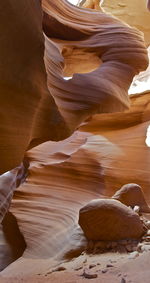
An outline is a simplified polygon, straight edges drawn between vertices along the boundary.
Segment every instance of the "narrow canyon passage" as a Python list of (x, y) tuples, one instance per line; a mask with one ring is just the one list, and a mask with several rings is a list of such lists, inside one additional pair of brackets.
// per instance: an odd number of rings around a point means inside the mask
[[(108, 0), (103, 3), (104, 12), (75, 7), (64, 0), (42, 0), (43, 14), (38, 1), (20, 1), (17, 7), (17, 0), (11, 1), (5, 0), (3, 6), (15, 23), (14, 28), (7, 21), (7, 12), (2, 18), (6, 36), (0, 48), (1, 53), (12, 60), (0, 60), (0, 70), (3, 79), (0, 85), (2, 117), (0, 143), (1, 162), (0, 169), (2, 173), (10, 170), (20, 164), (22, 160), (26, 160), (26, 170), (18, 176), (18, 182), (16, 190), (13, 179), (10, 186), (0, 181), (1, 199), (2, 208), (0, 211), (2, 218), (9, 206), (9, 211), (3, 220), (0, 232), (0, 268), (2, 278), (20, 276), (24, 277), (37, 274), (46, 274), (50, 269), (65, 261), (71, 262), (72, 258), (79, 259), (88, 242), (78, 224), (79, 210), (92, 199), (109, 198), (123, 185), (129, 183), (136, 183), (141, 186), (147, 201), (150, 206), (150, 143), (149, 138), (150, 116), (150, 92), (148, 58), (147, 48), (150, 43), (149, 15), (144, 0), (139, 4), (139, 0), (135, 1), (135, 11), (132, 3), (121, 3), (116, 0), (113, 4)], [(16, 42), (15, 51), (9, 50), (10, 42)], [(124, 19), (132, 28), (119, 20)], [(139, 71), (143, 71), (148, 67), (147, 71), (138, 75)], [(145, 40), (142, 33), (134, 28), (136, 28), (144, 32)], [(10, 206), (13, 190), (15, 191)], [(20, 33), (25, 27), (25, 33)], [(5, 67), (6, 72), (1, 71)], [(118, 18), (112, 17), (111, 13)], [(9, 84), (4, 83), (9, 80)], [(11, 2), (12, 6), (7, 5)]]

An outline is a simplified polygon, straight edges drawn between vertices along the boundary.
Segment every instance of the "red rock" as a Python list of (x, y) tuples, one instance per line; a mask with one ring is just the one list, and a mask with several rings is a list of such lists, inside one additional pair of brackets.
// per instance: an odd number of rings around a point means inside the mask
[[(25, 183), (20, 186), (16, 192), (10, 209), (16, 217), (21, 231), (25, 238), (27, 245), (24, 255), (6, 270), (7, 275), (18, 274), (24, 275), (34, 272), (39, 273), (39, 268), (48, 269), (50, 263), (46, 261), (60, 253), (65, 254), (65, 247), (71, 248), (78, 246), (81, 237), (72, 237), (76, 224), (78, 210), (90, 200), (94, 198), (99, 198), (100, 194), (110, 195), (121, 185), (128, 182), (136, 182), (144, 185), (143, 190), (149, 192), (149, 149), (145, 144), (146, 131), (149, 124), (149, 93), (135, 96), (131, 98), (131, 109), (124, 113), (107, 114), (108, 112), (121, 111), (129, 107), (128, 89), (134, 75), (147, 67), (147, 53), (142, 34), (109, 15), (93, 11), (92, 17), (90, 10), (84, 9), (82, 11), (63, 0), (42, 1), (44, 11), (43, 28), (46, 35), (44, 40), (42, 26), (42, 11), (38, 1), (30, 0), (4, 0), (0, 6), (0, 31), (2, 35), (0, 41), (0, 75), (1, 79), (0, 86), (1, 123), (0, 130), (0, 154), (1, 158), (0, 171), (2, 173), (13, 168), (21, 162), (25, 153), (30, 160), (29, 174)], [(61, 143), (48, 142), (27, 152), (28, 149), (45, 141), (63, 139), (90, 116), (92, 121), (68, 140)], [(62, 79), (67, 72), (73, 74), (73, 79), (69, 81)], [(144, 32), (149, 33), (148, 24)], [(135, 17), (130, 16), (135, 23)], [(43, 59), (44, 55), (45, 47), (45, 64)], [(92, 117), (95, 112), (99, 114)], [(55, 97), (54, 101), (51, 94)]]
[[(59, 0), (54, 4), (53, 0), (42, 0), (43, 15), (42, 19), (42, 10), (40, 6), (40, 1), (27, 0), (25, 5), (23, 1), (11, 0), (12, 6), (9, 0), (5, 0), (0, 8), (1, 16), (0, 33), (4, 35), (0, 40), (0, 75), (1, 79), (0, 88), (1, 95), (0, 100), (1, 109), (0, 140), (0, 154), (1, 158), (0, 169), (0, 174), (14, 168), (20, 164), (24, 157), (26, 150), (45, 141), (52, 140), (58, 141), (65, 138), (69, 135), (86, 119), (93, 114), (100, 113), (106, 113), (120, 111), (127, 109), (129, 105), (128, 89), (133, 79), (134, 75), (145, 69), (148, 63), (147, 53), (142, 34), (107, 13), (94, 13), (91, 15), (88, 9), (80, 9), (63, 0)], [(90, 65), (89, 73), (79, 74), (75, 74), (71, 81), (65, 81), (63, 71), (65, 62), (68, 62), (68, 51), (70, 62), (72, 62), (74, 54), (77, 50), (81, 52), (82, 56), (77, 57), (81, 69), (87, 57)], [(93, 56), (98, 63), (94, 72), (91, 63)], [(69, 16), (74, 12), (74, 22)], [(46, 36), (44, 42), (43, 30)], [(72, 74), (74, 74), (74, 69), (72, 66)], [(84, 57), (82, 63), (80, 57)], [(15, 8), (15, 13), (11, 11)], [(36, 14), (36, 18), (32, 16)], [(76, 41), (75, 47), (74, 40)]]
[(149, 213), (150, 213), (150, 209), (145, 199), (141, 186), (140, 186), (137, 184), (132, 183), (130, 184), (126, 184), (121, 187), (121, 189), (116, 192), (112, 197), (112, 198), (120, 201), (125, 204), (125, 205), (130, 206), (133, 208), (136, 206), (139, 206), (140, 210), (140, 212)]
[(142, 224), (139, 217), (136, 213), (120, 202), (116, 200), (108, 199), (101, 199), (97, 200), (93, 200), (86, 205), (80, 209), (79, 216), (79, 224), (84, 232), (86, 237), (91, 240), (105, 240), (112, 241), (130, 238), (135, 239), (140, 238), (143, 234), (143, 229)]

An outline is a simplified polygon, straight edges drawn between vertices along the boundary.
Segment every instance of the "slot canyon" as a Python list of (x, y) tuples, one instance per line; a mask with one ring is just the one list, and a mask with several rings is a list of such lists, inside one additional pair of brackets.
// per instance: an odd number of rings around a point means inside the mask
[(1, 0), (0, 9), (0, 99), (0, 220), (0, 283), (33, 283), (52, 282), (71, 283), (84, 282), (119, 283), (150, 283), (150, 271), (150, 130), (150, 1), (142, 0), (25, 0)]

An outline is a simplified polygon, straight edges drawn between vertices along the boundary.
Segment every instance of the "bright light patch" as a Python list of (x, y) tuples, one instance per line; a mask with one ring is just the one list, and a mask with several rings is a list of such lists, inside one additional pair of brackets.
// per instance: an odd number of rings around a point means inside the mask
[(0, 178), (2, 176), (8, 176), (6, 175), (10, 176), (8, 175), (12, 172), (10, 171), (8, 171), (6, 172), (1, 175), (0, 174)]
[(64, 80), (68, 80), (72, 79), (72, 77), (64, 77)]
[(150, 147), (150, 127), (149, 125), (147, 129), (146, 140), (145, 141), (147, 146)]
[[(149, 64), (148, 68), (144, 71), (139, 73), (139, 75), (135, 76), (132, 83), (130, 88), (128, 92), (130, 94), (141, 93), (146, 91), (150, 91), (150, 63)], [(150, 61), (150, 46), (148, 47), (148, 51), (149, 63)]]
[(150, 76), (148, 79), (144, 81), (145, 80), (141, 81), (137, 80), (134, 81), (129, 89), (128, 93), (129, 95), (132, 94), (137, 93), (141, 93), (145, 91), (150, 90)]
[(78, 4), (79, 1), (77, 0), (69, 0), (67, 1), (75, 5)]

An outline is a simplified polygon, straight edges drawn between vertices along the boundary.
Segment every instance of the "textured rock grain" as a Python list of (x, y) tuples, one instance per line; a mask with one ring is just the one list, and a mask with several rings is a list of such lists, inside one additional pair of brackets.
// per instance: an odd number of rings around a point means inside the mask
[(130, 184), (125, 184), (125, 185), (121, 187), (121, 189), (116, 192), (112, 197), (112, 198), (120, 201), (124, 204), (133, 208), (136, 206), (140, 206), (139, 207), (140, 212), (146, 213), (150, 213), (150, 209), (145, 199), (142, 189), (139, 185), (132, 183)]
[[(57, 141), (65, 138), (88, 117), (96, 113), (106, 113), (110, 112), (121, 111), (129, 107), (128, 89), (135, 74), (143, 70), (148, 66), (147, 53), (144, 42), (143, 37), (141, 33), (107, 14), (98, 11), (91, 14), (90, 9), (81, 9), (72, 5), (68, 2), (64, 0), (58, 0), (55, 2), (52, 0), (46, 0), (42, 1), (44, 14), (42, 19), (42, 10), (40, 5), (40, 1), (31, 0), (13, 1), (7, 0), (2, 2), (0, 9), (1, 15), (0, 33), (4, 35), (0, 39), (0, 91), (2, 94), (0, 98), (1, 109), (0, 144), (0, 153), (1, 159), (0, 170), (0, 174), (18, 166), (21, 162), (27, 149), (48, 140), (53, 140)], [(74, 75), (72, 80), (64, 81), (63, 71), (65, 63), (65, 54), (68, 54), (68, 49), (71, 57), (75, 51), (80, 51), (84, 54), (94, 55), (97, 60), (104, 62), (97, 67), (95, 71), (91, 67), (87, 74), (78, 74)], [(45, 41), (43, 35), (43, 29), (45, 34)], [(43, 59), (45, 52), (45, 61)]]
[(80, 209), (79, 216), (79, 224), (84, 232), (85, 236), (90, 240), (100, 240), (111, 241), (131, 238), (133, 239), (137, 239), (141, 237), (143, 233), (143, 229), (142, 224), (138, 215), (133, 211), (118, 201), (117, 200), (103, 199), (98, 200), (93, 200), (86, 205)]
[[(5, 35), (0, 41), (0, 76), (3, 80), (0, 84), (1, 98), (0, 154), (1, 158), (0, 173), (11, 169), (20, 164), (25, 152), (30, 161), (29, 173), (26, 182), (17, 189), (10, 209), (16, 217), (21, 231), (25, 238), (27, 246), (23, 256), (7, 268), (3, 273), (7, 276), (19, 274), (24, 275), (47, 270), (52, 264), (51, 259), (61, 252), (64, 257), (66, 249), (79, 246), (80, 238), (80, 233), (75, 237), (78, 210), (93, 198), (99, 198), (102, 193), (110, 196), (125, 183), (135, 182), (141, 185), (145, 194), (149, 199), (149, 190), (150, 152), (145, 140), (150, 118), (150, 93), (132, 96), (130, 110), (124, 113), (100, 114), (104, 112), (125, 110), (129, 105), (129, 100), (127, 93), (132, 77), (147, 66), (147, 54), (142, 34), (108, 15), (96, 11), (92, 12), (88, 9), (80, 9), (64, 1), (43, 1), (44, 16), (43, 27), (45, 34), (45, 40), (43, 37), (41, 8), (38, 1), (32, 0), (3, 0), (0, 6), (1, 18), (0, 32)], [(99, 113), (70, 138), (65, 141), (56, 143), (50, 142), (45, 143), (27, 152), (27, 150), (35, 145), (47, 140), (59, 140), (64, 138), (82, 122), (94, 113)], [(64, 76), (68, 74), (74, 75), (71, 80), (65, 81)], [(45, 47), (45, 64), (43, 59)], [(55, 104), (51, 94), (55, 96)], [(83, 62), (90, 62), (86, 66)], [(150, 23), (145, 26), (147, 30)], [(131, 46), (127, 44), (130, 39)], [(132, 62), (127, 61), (133, 58)], [(60, 115), (60, 111), (64, 118)]]

